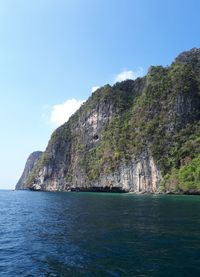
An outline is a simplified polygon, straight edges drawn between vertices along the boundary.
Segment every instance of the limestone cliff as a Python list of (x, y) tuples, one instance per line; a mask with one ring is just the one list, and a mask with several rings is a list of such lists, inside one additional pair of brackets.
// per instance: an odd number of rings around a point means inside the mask
[(16, 189), (26, 189), (26, 184), (28, 181), (28, 179), (33, 170), (33, 169), (40, 157), (41, 157), (42, 153), (41, 151), (35, 151), (37, 152), (33, 152), (28, 158), (23, 172), (21, 177), (16, 185)]
[[(196, 48), (179, 55), (170, 67), (152, 66), (145, 77), (118, 83), (113, 86), (107, 85), (95, 91), (92, 95), (70, 119), (53, 133), (46, 150), (41, 156), (23, 187), (39, 190), (50, 191), (128, 191), (142, 193), (146, 192), (171, 191), (187, 192), (190, 188), (184, 187), (179, 170), (182, 170), (182, 166), (190, 166), (190, 162), (197, 158), (200, 152), (200, 49)], [(198, 189), (198, 172), (192, 183), (193, 188)], [(172, 177), (174, 170), (178, 172), (174, 181)]]

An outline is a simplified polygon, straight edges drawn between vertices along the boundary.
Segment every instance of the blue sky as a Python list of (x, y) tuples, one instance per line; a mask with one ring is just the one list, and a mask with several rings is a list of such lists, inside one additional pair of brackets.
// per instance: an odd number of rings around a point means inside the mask
[(53, 130), (59, 123), (58, 118), (63, 109), (70, 109), (67, 100), (74, 98), (77, 102), (85, 99), (90, 95), (92, 87), (114, 82), (119, 74), (125, 71), (130, 76), (145, 73), (150, 65), (168, 65), (180, 52), (195, 47), (200, 47), (200, 20), (199, 16), (200, 6), (199, 0), (109, 0), (0, 0), (0, 99), (1, 107), (0, 111), (1, 129), (0, 143), (1, 147), (0, 162), (0, 188), (13, 188), (20, 175), (27, 157), (30, 153), (36, 150), (44, 150)]

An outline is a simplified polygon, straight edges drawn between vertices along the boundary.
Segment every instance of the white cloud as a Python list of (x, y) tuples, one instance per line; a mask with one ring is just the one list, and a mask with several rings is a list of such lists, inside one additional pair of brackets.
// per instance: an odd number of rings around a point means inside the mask
[(71, 115), (75, 113), (85, 101), (86, 100), (77, 100), (73, 98), (66, 101), (62, 104), (54, 105), (52, 108), (50, 118), (51, 123), (52, 123), (57, 127), (61, 125), (67, 121)]
[[(64, 103), (55, 105), (54, 106), (44, 105), (42, 108), (42, 113), (41, 118), (46, 122), (53, 124), (54, 127), (57, 127), (65, 123), (69, 118), (72, 115), (76, 112), (85, 101), (86, 100), (77, 100), (74, 98), (65, 101)], [(129, 79), (135, 79), (138, 77), (142, 76), (144, 72), (143, 68), (139, 67), (137, 71), (125, 70), (123, 71), (117, 75), (115, 77), (111, 83), (111, 84)], [(93, 86), (91, 89), (92, 94), (95, 91), (100, 88), (99, 86)]]
[(91, 90), (92, 93), (96, 91), (98, 88), (99, 90), (99, 86), (93, 86)]
[(144, 72), (143, 68), (139, 67), (141, 68), (137, 68), (139, 69), (135, 71), (127, 70), (125, 70), (120, 73), (117, 75), (116, 76), (114, 80), (114, 82), (119, 82), (129, 79), (133, 79), (133, 80), (143, 75), (143, 70)]

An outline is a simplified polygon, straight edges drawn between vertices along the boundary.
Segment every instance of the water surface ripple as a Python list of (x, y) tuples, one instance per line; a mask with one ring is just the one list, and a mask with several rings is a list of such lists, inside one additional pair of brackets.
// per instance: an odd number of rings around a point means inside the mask
[(124, 194), (89, 193), (52, 193), (21, 191), (0, 191), (0, 276), (4, 277), (25, 276), (50, 276), (54, 277), (67, 276), (144, 276), (177, 276), (200, 276), (200, 196), (156, 196)]

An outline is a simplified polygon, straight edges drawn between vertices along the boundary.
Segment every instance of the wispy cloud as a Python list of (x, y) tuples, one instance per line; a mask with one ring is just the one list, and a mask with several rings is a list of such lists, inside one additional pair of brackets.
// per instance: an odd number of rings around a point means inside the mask
[(137, 78), (142, 76), (144, 72), (143, 68), (141, 67), (139, 67), (136, 71), (128, 70), (124, 70), (115, 76), (114, 81), (115, 82), (119, 82), (129, 79), (133, 79), (133, 80)]
[(61, 125), (67, 121), (71, 115), (75, 113), (85, 101), (86, 100), (77, 100), (74, 98), (67, 100), (63, 103), (62, 104), (54, 105), (51, 110), (50, 119), (51, 123), (56, 127), (60, 126)]
[(96, 91), (98, 88), (99, 90), (99, 86), (93, 86), (91, 89), (91, 91), (92, 93)]
[[(74, 98), (67, 100), (63, 103), (51, 106), (45, 104), (42, 108), (42, 119), (47, 122), (50, 122), (53, 127), (57, 127), (61, 125), (67, 121), (71, 115), (73, 115), (80, 107), (85, 101), (86, 100), (78, 100)], [(144, 72), (143, 68), (139, 67), (136, 71), (128, 70), (124, 70), (115, 76), (111, 84), (129, 79), (135, 79), (138, 77), (142, 76)], [(100, 88), (99, 86), (93, 86), (91, 89), (92, 94), (95, 91)]]

